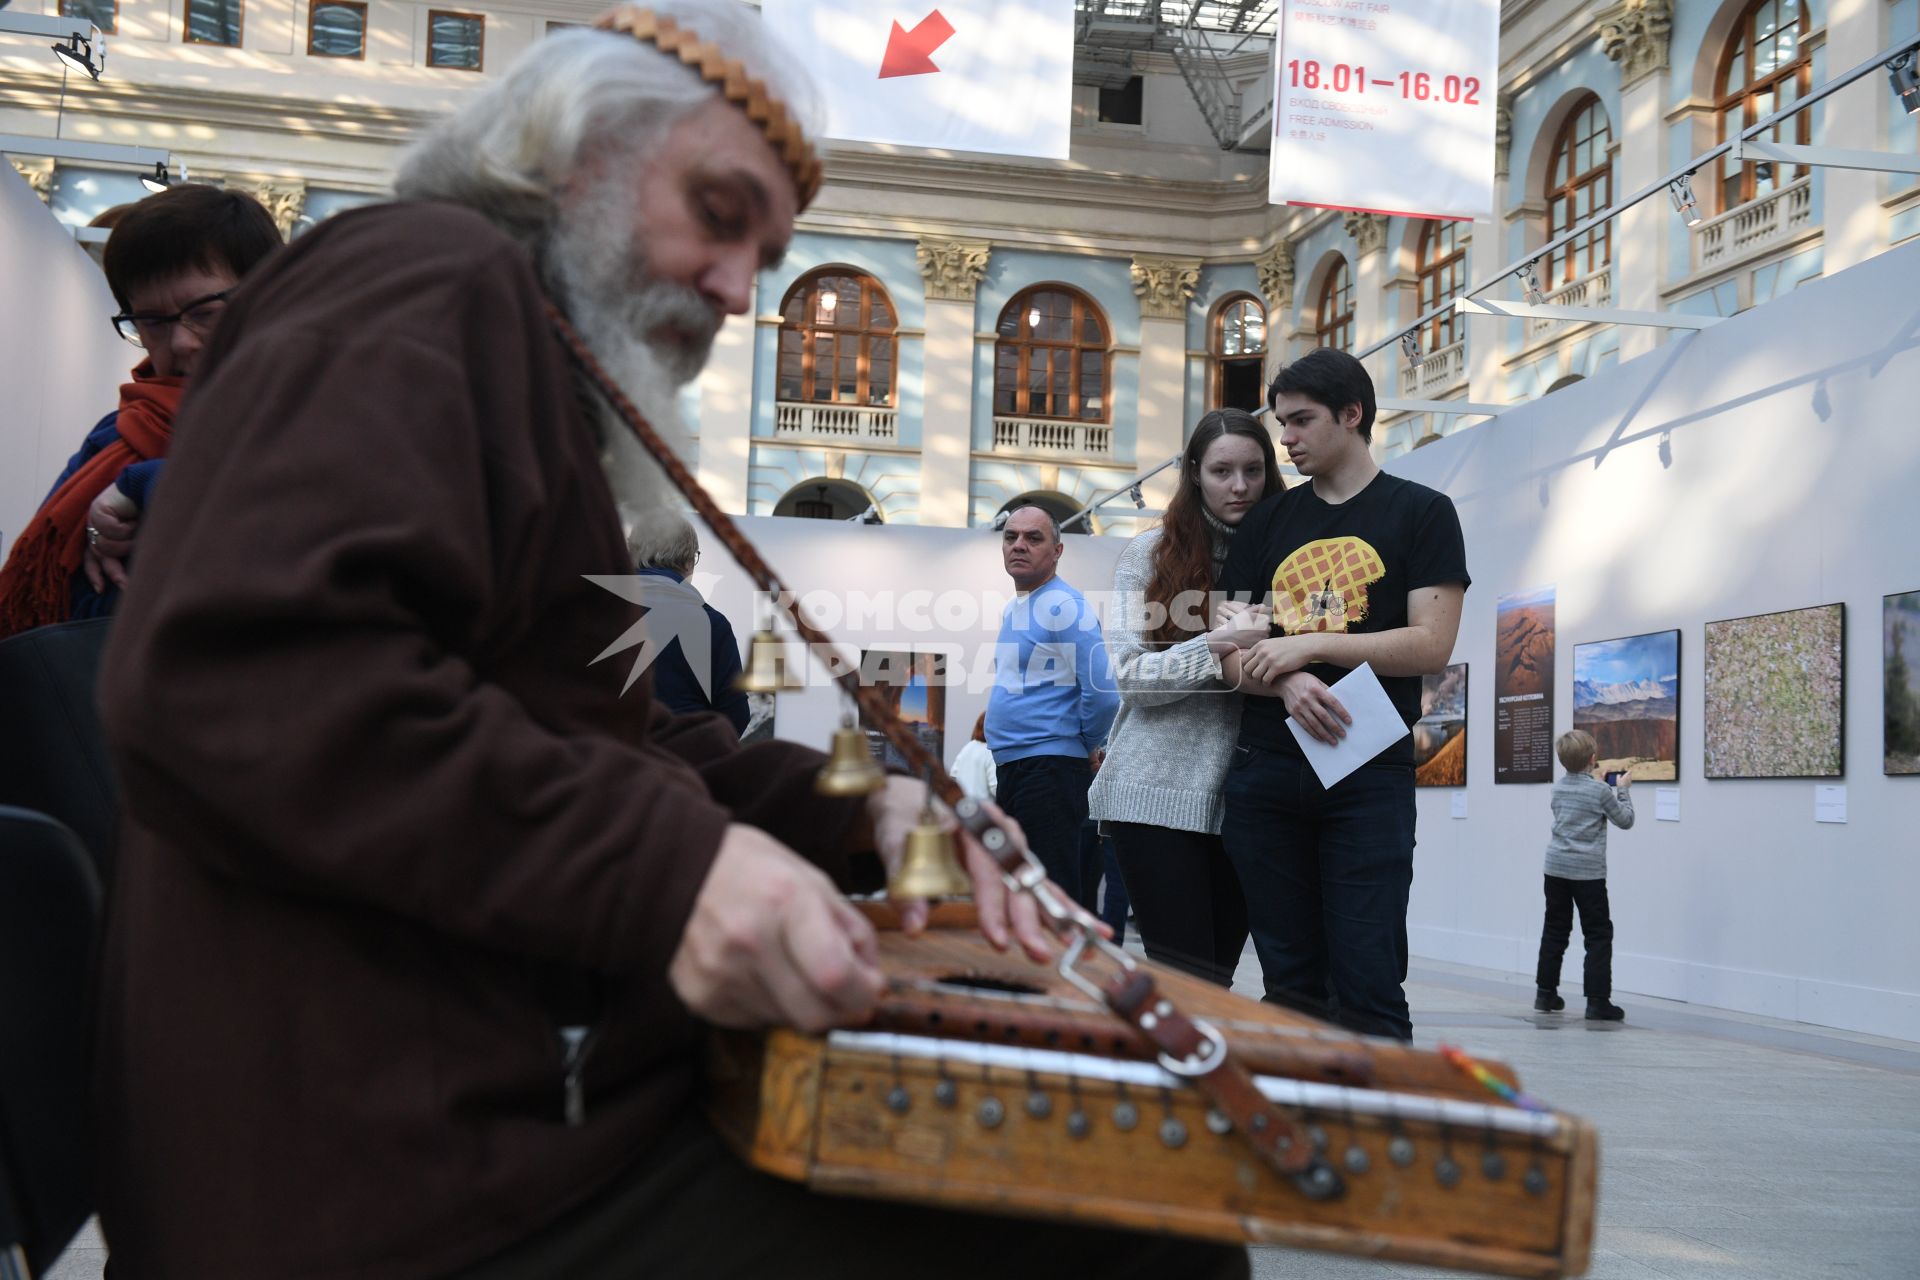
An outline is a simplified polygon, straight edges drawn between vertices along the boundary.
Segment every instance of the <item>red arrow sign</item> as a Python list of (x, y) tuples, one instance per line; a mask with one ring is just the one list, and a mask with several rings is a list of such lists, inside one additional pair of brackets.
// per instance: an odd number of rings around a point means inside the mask
[(954, 34), (954, 28), (936, 8), (910, 31), (904, 30), (896, 19), (893, 23), (878, 79), (934, 73), (941, 70), (931, 59), (930, 55)]

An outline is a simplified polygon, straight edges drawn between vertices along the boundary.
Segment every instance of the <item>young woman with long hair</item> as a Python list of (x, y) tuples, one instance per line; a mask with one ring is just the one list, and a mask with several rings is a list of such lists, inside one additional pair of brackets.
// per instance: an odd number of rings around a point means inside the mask
[(1115, 603), (1107, 640), (1123, 703), (1110, 732), (1107, 754), (1090, 794), (1090, 813), (1112, 837), (1148, 956), (1227, 986), (1247, 938), (1246, 901), (1220, 841), (1223, 784), (1239, 727), (1241, 699), (1222, 679), (1220, 655), (1266, 637), (1264, 616), (1245, 613), (1211, 629), (1209, 596), (1238, 524), (1267, 494), (1282, 491), (1274, 446), (1266, 427), (1246, 411), (1220, 408), (1200, 419), (1182, 457), (1178, 487), (1159, 526), (1138, 535), (1122, 554), (1115, 573)]

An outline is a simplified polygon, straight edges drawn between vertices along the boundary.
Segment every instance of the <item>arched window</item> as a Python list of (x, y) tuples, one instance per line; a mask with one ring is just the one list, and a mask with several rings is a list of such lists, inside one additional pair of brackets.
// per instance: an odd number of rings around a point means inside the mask
[(1315, 332), (1317, 346), (1333, 347), (1342, 351), (1351, 351), (1354, 325), (1354, 302), (1351, 272), (1345, 257), (1339, 257), (1323, 279), (1317, 306)]
[[(1555, 238), (1611, 204), (1610, 122), (1599, 98), (1591, 94), (1568, 113), (1554, 145), (1545, 194), (1549, 216), (1549, 238)], [(1610, 263), (1612, 221), (1608, 222), (1549, 254), (1544, 265), (1543, 288), (1549, 291), (1590, 275)]]
[[(1083, 504), (1057, 491), (1040, 490), (1023, 493), (1003, 503), (994, 519), (993, 527), (997, 529), (1002, 526), (1002, 517), (1021, 507), (1034, 506), (1046, 512), (1056, 521), (1064, 522), (1078, 512)], [(1098, 513), (1090, 513), (1083, 519), (1063, 528), (1063, 534), (1086, 534), (1098, 532)]]
[[(1419, 311), (1423, 314), (1448, 302), (1463, 291), (1465, 283), (1465, 247), (1458, 239), (1456, 222), (1448, 220), (1428, 220), (1422, 229), (1417, 254)], [(1457, 313), (1448, 310), (1428, 324), (1425, 348), (1428, 354), (1450, 345), (1463, 335)]]
[(773, 515), (828, 520), (852, 520), (876, 505), (867, 492), (857, 484), (843, 479), (816, 477), (795, 486), (780, 499), (773, 511)]
[(1212, 403), (1216, 406), (1258, 411), (1264, 404), (1263, 359), (1267, 349), (1267, 319), (1263, 304), (1252, 295), (1233, 296), (1215, 310), (1210, 326), (1209, 347), (1214, 366)]
[(1064, 285), (1046, 285), (1029, 289), (1016, 296), (1001, 313), (996, 330), (994, 409), (995, 415), (1100, 422), (1109, 420), (1109, 330), (1097, 306), (1085, 295)]
[[(1811, 25), (1804, 0), (1753, 0), (1737, 23), (1718, 70), (1716, 107), (1720, 142), (1736, 136), (1739, 131), (1807, 94), (1811, 86), (1811, 57), (1804, 44)], [(1730, 210), (1771, 191), (1806, 172), (1804, 167), (1760, 162), (1732, 165), (1722, 156), (1715, 163), (1721, 211)], [(1804, 144), (1811, 143), (1812, 112), (1803, 111), (1771, 130), (1771, 141)]]
[(895, 349), (896, 312), (883, 286), (873, 276), (842, 267), (827, 267), (805, 275), (788, 291), (781, 308), (777, 397), (780, 401), (887, 407), (895, 404)]

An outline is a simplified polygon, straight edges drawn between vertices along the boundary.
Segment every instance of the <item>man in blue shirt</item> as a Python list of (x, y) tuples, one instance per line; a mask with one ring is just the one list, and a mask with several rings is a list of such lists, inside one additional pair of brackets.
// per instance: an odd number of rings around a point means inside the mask
[(743, 667), (737, 640), (728, 619), (701, 598), (696, 589), (686, 582), (699, 558), (698, 536), (689, 522), (677, 516), (657, 516), (635, 533), (633, 545), (638, 575), (660, 578), (674, 585), (644, 602), (676, 622), (696, 600), (707, 622), (707, 663), (704, 672), (696, 672), (683, 645), (703, 639), (688, 632), (674, 632), (651, 665), (655, 697), (677, 714), (720, 713), (731, 722), (737, 734), (744, 734), (750, 718), (747, 694), (735, 686)]
[(986, 713), (986, 734), (997, 772), (997, 803), (1020, 824), (1052, 881), (1091, 909), (1102, 876), (1097, 844), (1091, 865), (1082, 865), (1080, 831), (1087, 817), (1094, 756), (1101, 751), (1120, 702), (1097, 618), (1081, 593), (1056, 575), (1064, 548), (1058, 523), (1043, 510), (1028, 505), (1010, 512), (1002, 532), (1003, 563), (1018, 593), (1005, 611), (996, 647), (995, 682)]

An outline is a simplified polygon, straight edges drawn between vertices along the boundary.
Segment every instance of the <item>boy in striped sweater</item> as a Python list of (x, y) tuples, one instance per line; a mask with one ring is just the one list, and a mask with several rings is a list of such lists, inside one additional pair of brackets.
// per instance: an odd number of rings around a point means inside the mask
[(1575, 729), (1557, 739), (1556, 752), (1566, 772), (1552, 791), (1553, 831), (1545, 857), (1545, 918), (1537, 968), (1535, 1009), (1542, 1012), (1560, 1012), (1566, 1003), (1557, 993), (1563, 956), (1570, 939), (1574, 910), (1578, 908), (1585, 949), (1584, 978), (1588, 1020), (1622, 1021), (1625, 1012), (1611, 1001), (1611, 960), (1614, 933), (1606, 888), (1607, 822), (1628, 830), (1635, 817), (1629, 794), (1632, 779), (1623, 772), (1604, 781), (1594, 776), (1599, 754), (1593, 735)]

